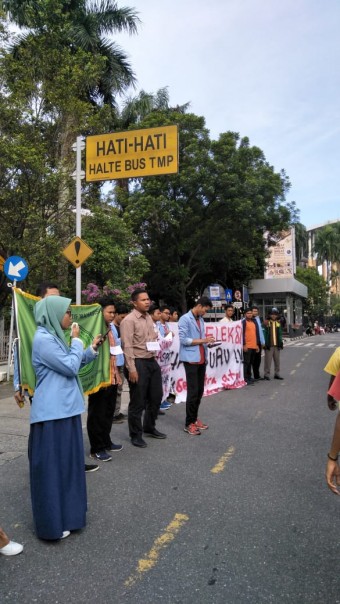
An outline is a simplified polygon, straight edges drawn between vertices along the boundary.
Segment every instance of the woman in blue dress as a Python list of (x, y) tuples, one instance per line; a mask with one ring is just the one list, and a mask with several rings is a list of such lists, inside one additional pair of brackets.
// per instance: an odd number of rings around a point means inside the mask
[(84, 410), (83, 394), (78, 374), (81, 365), (94, 360), (97, 355), (97, 348), (101, 341), (99, 335), (94, 339), (92, 345), (85, 352), (79, 336), (79, 328), (77, 324), (71, 326), (71, 346), (68, 346), (63, 332), (70, 327), (72, 322), (70, 307), (71, 300), (60, 296), (48, 296), (35, 305), (35, 320), (38, 327), (33, 340), (32, 359), (37, 381), (31, 409), (29, 447), (31, 494), (34, 522), (37, 535), (40, 539), (55, 540), (67, 537), (71, 531), (85, 527), (87, 506), (81, 414)]

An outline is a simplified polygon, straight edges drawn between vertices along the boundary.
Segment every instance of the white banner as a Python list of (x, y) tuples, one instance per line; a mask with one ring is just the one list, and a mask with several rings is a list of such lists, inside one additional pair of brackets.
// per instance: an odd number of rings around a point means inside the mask
[(177, 326), (176, 333), (175, 337), (175, 330), (171, 328), (173, 336), (170, 340), (169, 336), (164, 338), (158, 333), (158, 341), (160, 345), (160, 350), (157, 356), (157, 361), (160, 366), (161, 370), (162, 379), (163, 395), (162, 402), (166, 400), (170, 393), (171, 387), (171, 374), (172, 370), (171, 363), (171, 351), (174, 344), (174, 339), (178, 340), (178, 327), (176, 323), (171, 323), (172, 327), (173, 325)]
[[(212, 335), (222, 344), (208, 349), (208, 362), (206, 370), (204, 396), (214, 394), (224, 389), (231, 389), (240, 388), (246, 385), (243, 376), (243, 349), (241, 320), (230, 323), (205, 323), (205, 336)], [(170, 391), (176, 395), (176, 403), (184, 402), (186, 398), (186, 378), (183, 364), (179, 360), (179, 348), (178, 323), (170, 323), (169, 326), (174, 335), (171, 345), (163, 348), (161, 342), (161, 350), (158, 361), (162, 368), (163, 384), (163, 395)]]

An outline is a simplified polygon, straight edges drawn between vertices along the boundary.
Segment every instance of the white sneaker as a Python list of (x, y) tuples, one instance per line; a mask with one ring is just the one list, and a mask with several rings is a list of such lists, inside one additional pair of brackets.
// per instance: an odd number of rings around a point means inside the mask
[(63, 539), (69, 536), (70, 535), (70, 531), (63, 531), (61, 538), (62, 539)]
[(8, 556), (13, 556), (18, 554), (22, 552), (23, 550), (23, 545), (20, 544), (13, 541), (10, 541), (7, 545), (1, 548), (0, 549), (0, 554), (2, 554)]

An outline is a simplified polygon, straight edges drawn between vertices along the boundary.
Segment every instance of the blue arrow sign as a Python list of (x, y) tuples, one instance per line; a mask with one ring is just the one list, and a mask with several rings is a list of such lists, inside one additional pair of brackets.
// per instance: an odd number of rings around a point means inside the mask
[(28, 266), (26, 262), (23, 258), (16, 256), (10, 256), (6, 261), (4, 265), (4, 272), (6, 276), (9, 280), (16, 281), (21, 281), (25, 279), (28, 273)]

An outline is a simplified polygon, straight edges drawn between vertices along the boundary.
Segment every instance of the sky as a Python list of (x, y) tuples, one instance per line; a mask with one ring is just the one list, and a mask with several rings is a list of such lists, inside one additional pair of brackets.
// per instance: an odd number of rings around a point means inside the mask
[(118, 6), (128, 6), (138, 11), (141, 22), (138, 35), (115, 34), (115, 41), (126, 51), (138, 81), (136, 91), (129, 91), (132, 96), (142, 89), (151, 93), (168, 85), (171, 106), (190, 102), (190, 111), (205, 118), (212, 139), (217, 139), (221, 132), (232, 131), (250, 138), (250, 144), (261, 148), (268, 162), (277, 172), (284, 169), (292, 185), (286, 201), (295, 201), (300, 211), (300, 221), (308, 227), (340, 218), (340, 35), (340, 0), (169, 0), (118, 0)]

